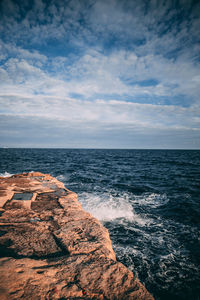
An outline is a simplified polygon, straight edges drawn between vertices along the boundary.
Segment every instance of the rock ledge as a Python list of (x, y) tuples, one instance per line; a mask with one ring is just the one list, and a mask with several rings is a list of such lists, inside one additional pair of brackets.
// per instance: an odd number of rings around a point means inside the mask
[(77, 199), (77, 195), (65, 188), (64, 184), (49, 175), (36, 172), (32, 172), (12, 176), (7, 178), (0, 177), (0, 300), (8, 299), (68, 299), (154, 299), (128, 268), (117, 262), (108, 232), (99, 221), (83, 210)]

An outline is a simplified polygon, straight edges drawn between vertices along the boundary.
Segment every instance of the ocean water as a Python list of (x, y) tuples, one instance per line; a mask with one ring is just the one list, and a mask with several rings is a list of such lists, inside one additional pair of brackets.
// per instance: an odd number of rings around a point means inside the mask
[(66, 187), (77, 193), (84, 209), (90, 212), (108, 228), (117, 258), (138, 276), (140, 280), (154, 296), (156, 300), (173, 299), (180, 299), (195, 300), (200, 299), (200, 271), (199, 267), (200, 259), (200, 152), (195, 150), (133, 150), (55, 149), (0, 149), (0, 170), (1, 176), (8, 176), (12, 174), (31, 171), (39, 171), (53, 175), (59, 180), (65, 183)]

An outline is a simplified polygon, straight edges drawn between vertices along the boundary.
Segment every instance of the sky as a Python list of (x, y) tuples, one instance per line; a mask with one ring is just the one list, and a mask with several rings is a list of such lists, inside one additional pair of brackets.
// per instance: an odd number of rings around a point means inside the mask
[(175, 0), (52, 0), (0, 0), (0, 147), (85, 148), (200, 149), (200, 1)]

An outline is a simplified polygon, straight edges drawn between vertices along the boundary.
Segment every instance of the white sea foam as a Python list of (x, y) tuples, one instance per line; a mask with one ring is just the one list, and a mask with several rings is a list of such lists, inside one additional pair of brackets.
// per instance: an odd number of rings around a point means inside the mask
[[(146, 193), (140, 196), (136, 195), (129, 195), (129, 193), (123, 193), (119, 196), (114, 196), (110, 193), (105, 193), (99, 194), (87, 193), (85, 192), (79, 195), (79, 200), (82, 204), (84, 209), (91, 213), (95, 217), (101, 221), (111, 221), (118, 220), (118, 222), (122, 222), (127, 221), (131, 222), (136, 223), (141, 226), (151, 226), (155, 221), (155, 220), (144, 214), (142, 216), (134, 211), (134, 207), (143, 206), (150, 206), (155, 208), (168, 202), (168, 197), (164, 194), (163, 195), (154, 193)], [(158, 220), (156, 220), (156, 225), (159, 226)]]
[(102, 195), (86, 193), (81, 193), (83, 194), (79, 195), (79, 200), (82, 204), (83, 208), (89, 212), (95, 217), (101, 221), (112, 221), (116, 220), (121, 221), (125, 221), (123, 220), (140, 223), (143, 226), (146, 222), (144, 219), (140, 218), (140, 216), (135, 213), (133, 208), (131, 204), (128, 200), (127, 197), (113, 197), (112, 195), (108, 194), (102, 194)]
[(63, 174), (65, 175), (62, 174), (57, 176), (56, 175), (56, 179), (64, 183), (70, 182), (69, 181), (70, 174)]
[(166, 195), (167, 194), (150, 193), (152, 194), (146, 193), (140, 196), (134, 196), (134, 202), (140, 205), (153, 207), (155, 208), (160, 206), (166, 204), (169, 200)]
[[(4, 173), (0, 173), (0, 177), (10, 177), (14, 175), (15, 174), (20, 174), (18, 173), (23, 174), (24, 174), (28, 172), (28, 171), (14, 173), (10, 173), (5, 171)], [(29, 173), (33, 173), (36, 171), (29, 171)]]
[(0, 177), (11, 177), (13, 174), (6, 172), (2, 173), (0, 173)]

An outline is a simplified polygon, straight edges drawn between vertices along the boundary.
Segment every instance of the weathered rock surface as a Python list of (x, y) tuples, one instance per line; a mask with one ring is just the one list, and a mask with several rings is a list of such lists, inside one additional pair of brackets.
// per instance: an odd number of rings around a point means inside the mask
[(0, 296), (0, 300), (7, 299), (88, 299), (154, 299), (128, 269), (116, 260), (108, 232), (99, 221), (83, 210), (77, 199), (77, 195), (65, 188), (64, 184), (49, 175), (33, 172), (0, 179)]

